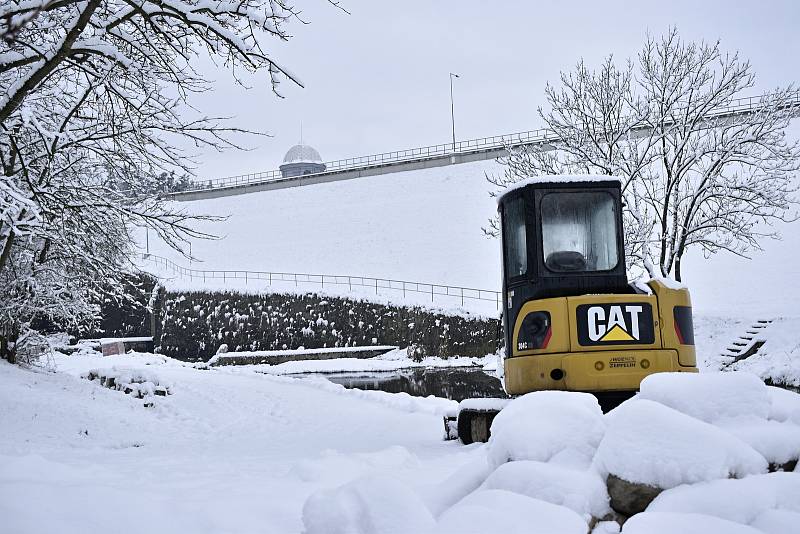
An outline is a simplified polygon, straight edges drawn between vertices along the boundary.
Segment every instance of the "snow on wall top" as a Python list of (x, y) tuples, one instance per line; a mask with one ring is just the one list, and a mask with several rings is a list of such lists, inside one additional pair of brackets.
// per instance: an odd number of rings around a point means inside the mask
[(299, 144), (290, 148), (283, 160), (283, 164), (296, 163), (322, 163), (322, 158), (316, 149), (308, 145), (303, 144)]
[(611, 181), (622, 182), (622, 178), (608, 175), (550, 175), (538, 176), (525, 179), (510, 186), (497, 197), (498, 205), (505, 196), (512, 192), (532, 184), (546, 183), (549, 184), (575, 183), (582, 182), (596, 182)]

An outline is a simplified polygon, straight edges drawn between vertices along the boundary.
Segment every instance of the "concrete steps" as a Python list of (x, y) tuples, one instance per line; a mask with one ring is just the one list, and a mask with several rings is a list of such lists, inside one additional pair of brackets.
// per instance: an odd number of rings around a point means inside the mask
[(769, 319), (761, 319), (756, 321), (741, 335), (736, 339), (730, 343), (726, 349), (722, 351), (721, 356), (729, 359), (723, 364), (723, 368), (727, 368), (734, 363), (750, 357), (758, 353), (767, 340), (764, 334), (765, 330), (774, 320)]

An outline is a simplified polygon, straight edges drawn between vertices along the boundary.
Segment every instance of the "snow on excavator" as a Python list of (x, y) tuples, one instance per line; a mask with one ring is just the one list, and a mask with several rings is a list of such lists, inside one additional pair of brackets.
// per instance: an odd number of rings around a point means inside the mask
[[(502, 224), (505, 361), (504, 376), (506, 393), (512, 396), (543, 390), (562, 390), (593, 393), (605, 412), (635, 394), (643, 377), (656, 372), (697, 372), (690, 298), (688, 289), (654, 279), (642, 287), (628, 283), (623, 239), (621, 181), (611, 176), (554, 176), (529, 179), (507, 190), (497, 201)], [(456, 433), (463, 443), (488, 440), (492, 420), (502, 406), (503, 400), (471, 399), (461, 403), (458, 415), (445, 423), (453, 438)]]

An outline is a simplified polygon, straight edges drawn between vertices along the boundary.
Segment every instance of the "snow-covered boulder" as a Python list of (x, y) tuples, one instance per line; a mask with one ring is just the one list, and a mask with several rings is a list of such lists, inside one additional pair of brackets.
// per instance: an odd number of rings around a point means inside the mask
[(647, 484), (666, 489), (679, 485), (731, 477), (738, 477), (765, 472), (767, 468), (767, 460), (750, 446), (719, 428), (691, 417), (658, 403), (646, 400), (636, 400), (625, 403), (608, 414), (608, 428), (595, 456), (595, 465), (602, 474), (614, 474), (628, 481)]
[(528, 394), (513, 400), (493, 419), (488, 447), (488, 458), (491, 465), (498, 466), (508, 461), (525, 460), (552, 462), (577, 468), (585, 468), (589, 466), (596, 449), (603, 437), (605, 426), (602, 412), (596, 398), (591, 394), (557, 391), (541, 391)]
[(771, 469), (784, 466), (792, 466), (800, 456), (800, 426), (792, 423), (757, 419), (753, 418), (743, 418), (741, 419), (730, 419), (718, 425), (723, 429), (748, 444), (761, 454), (771, 465)]
[(800, 395), (791, 391), (785, 389), (772, 386), (766, 386), (771, 400), (770, 406), (769, 419), (782, 422), (791, 422), (800, 426)]
[(767, 510), (758, 516), (751, 525), (765, 534), (786, 534), (800, 530), (800, 513), (783, 510)]
[(486, 489), (497, 489), (509, 491), (569, 508), (579, 514), (588, 522), (592, 517), (600, 518), (611, 512), (606, 487), (601, 477), (593, 470), (577, 470), (547, 463), (532, 461), (515, 461), (501, 465), (487, 478), (482, 487)]
[(641, 383), (638, 398), (655, 401), (685, 414), (709, 423), (733, 417), (753, 416), (764, 420), (770, 415), (771, 399), (766, 385), (755, 375), (742, 372), (719, 372), (717, 373), (657, 373), (647, 376)]
[(597, 522), (591, 532), (591, 534), (620, 534), (620, 525), (615, 521), (601, 521)]
[[(612, 508), (627, 515), (642, 511), (659, 491), (680, 485), (731, 477), (738, 477), (765, 472), (768, 466), (764, 457), (748, 445), (720, 428), (691, 417), (661, 404), (647, 400), (633, 400), (618, 407), (607, 415), (608, 427), (594, 459), (595, 468), (614, 482), (608, 488)], [(634, 488), (615, 479), (630, 483), (644, 485), (636, 502), (629, 502)]]
[(700, 514), (684, 513), (652, 512), (645, 512), (633, 516), (625, 524), (621, 534), (765, 534), (761, 530), (715, 517)]
[[(800, 513), (800, 474), (778, 472), (736, 479), (726, 479), (676, 487), (661, 493), (648, 507), (647, 512), (669, 512), (692, 513), (709, 515), (737, 523), (756, 526), (756, 522), (773, 523), (789, 519)], [(791, 529), (782, 532), (800, 531), (800, 522), (795, 522)]]
[(447, 511), (440, 517), (437, 532), (441, 534), (487, 534), (492, 533), (515, 534), (586, 534), (588, 527), (586, 522), (577, 514), (570, 509), (547, 502), (504, 490), (479, 490), (469, 495)]
[(775, 466), (790, 464), (800, 458), (800, 396), (789, 391), (767, 386), (755, 375), (743, 372), (693, 374), (687, 373), (660, 373), (649, 376), (641, 382), (641, 392), (637, 398), (654, 401), (706, 422), (716, 425), (748, 444), (765, 457), (768, 462)]
[(370, 476), (357, 479), (336, 489), (319, 491), (308, 498), (303, 508), (302, 516), (306, 534), (405, 534), (413, 532), (426, 533), (433, 531), (436, 522), (425, 505), (413, 490), (395, 479), (377, 476)]

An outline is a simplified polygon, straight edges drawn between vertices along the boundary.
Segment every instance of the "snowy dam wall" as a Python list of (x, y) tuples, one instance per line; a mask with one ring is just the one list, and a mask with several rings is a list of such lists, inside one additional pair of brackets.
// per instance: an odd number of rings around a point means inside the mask
[(213, 292), (161, 292), (155, 307), (156, 316), (154, 337), (158, 352), (173, 358), (189, 361), (208, 361), (224, 343), (232, 351), (254, 351), (377, 345), (417, 346), (423, 356), (480, 356), (497, 351), (502, 338), (499, 321), (491, 318), (446, 314), (423, 308), (380, 304), (367, 301), (308, 294)]

